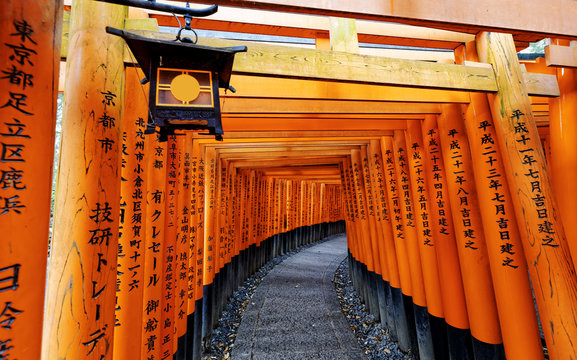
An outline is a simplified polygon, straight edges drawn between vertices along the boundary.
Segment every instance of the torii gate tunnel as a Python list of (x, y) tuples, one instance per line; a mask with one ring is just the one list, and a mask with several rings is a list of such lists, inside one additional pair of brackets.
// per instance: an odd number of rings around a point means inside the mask
[[(192, 28), (205, 30), (197, 43), (214, 46), (246, 45), (249, 52), (237, 54), (230, 83), (239, 91), (220, 94), (224, 141), (217, 141), (197, 131), (181, 131), (160, 143), (154, 134), (145, 135), (148, 86), (140, 84), (143, 75), (122, 39), (105, 33), (106, 25), (159, 39), (174, 39), (165, 27), (178, 27), (176, 17), (89, 0), (3, 0), (0, 10), (0, 359), (200, 359), (202, 341), (209, 336), (230, 295), (243, 281), (269, 260), (292, 249), (346, 231), (352, 280), (363, 301), (404, 349), (421, 359), (577, 359), (577, 197), (577, 48), (572, 41), (577, 39), (577, 2), (567, 0), (413, 1), (217, 0), (219, 13), (192, 21)], [(543, 38), (549, 39), (541, 58), (520, 61), (518, 51)], [(54, 170), (58, 93), (63, 95), (59, 160)], [(232, 34), (256, 34), (268, 42), (226, 40)]]

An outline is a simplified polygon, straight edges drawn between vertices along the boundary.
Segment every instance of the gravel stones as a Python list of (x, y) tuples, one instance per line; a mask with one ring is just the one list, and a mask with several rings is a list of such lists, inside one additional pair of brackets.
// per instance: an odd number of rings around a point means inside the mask
[(354, 288), (349, 275), (348, 262), (346, 258), (339, 266), (336, 271), (334, 281), (335, 287), (343, 312), (349, 323), (357, 339), (363, 350), (370, 360), (376, 360), (385, 359), (412, 360), (411, 354), (406, 354), (401, 351), (396, 342), (390, 339), (388, 329), (382, 327), (381, 323), (377, 321), (373, 315), (368, 313), (364, 304), (362, 304)]
[[(354, 289), (348, 273), (348, 263), (346, 259), (339, 266), (335, 274), (333, 282), (344, 314), (348, 321), (359, 344), (369, 359), (387, 359), (412, 360), (411, 355), (402, 353), (395, 342), (388, 337), (388, 330), (383, 328), (380, 323), (376, 321), (373, 315), (367, 313), (365, 306), (361, 302)], [(320, 244), (316, 242), (299, 248), (273, 259), (244, 282), (232, 295), (219, 320), (217, 328), (213, 330), (211, 337), (205, 342), (203, 350), (203, 360), (215, 360), (230, 359), (239, 326), (243, 315), (256, 289), (263, 279), (272, 269), (290, 256), (311, 246)]]

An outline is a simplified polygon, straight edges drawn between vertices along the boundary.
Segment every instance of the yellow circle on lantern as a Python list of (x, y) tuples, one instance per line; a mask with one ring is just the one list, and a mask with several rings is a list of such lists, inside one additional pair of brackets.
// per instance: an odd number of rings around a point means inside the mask
[(172, 81), (170, 86), (171, 92), (174, 96), (174, 97), (183, 102), (188, 102), (193, 101), (199, 97), (200, 91), (200, 84), (194, 77), (187, 74), (182, 74), (175, 77)]

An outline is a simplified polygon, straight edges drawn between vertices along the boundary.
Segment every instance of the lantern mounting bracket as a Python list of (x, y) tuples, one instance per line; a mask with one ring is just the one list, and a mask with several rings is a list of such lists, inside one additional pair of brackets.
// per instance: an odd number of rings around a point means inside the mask
[(186, 8), (168, 4), (158, 3), (154, 0), (95, 0), (98, 1), (121, 5), (141, 8), (158, 11), (166, 12), (183, 15), (186, 17), (205, 17), (216, 13), (218, 9), (218, 5), (213, 5), (203, 9), (192, 9), (187, 6)]

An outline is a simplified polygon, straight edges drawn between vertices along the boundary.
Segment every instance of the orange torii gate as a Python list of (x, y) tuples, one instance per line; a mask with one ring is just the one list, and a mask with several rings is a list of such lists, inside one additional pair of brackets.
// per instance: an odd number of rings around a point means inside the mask
[[(255, 43), (236, 61), (232, 81), (239, 93), (221, 95), (225, 141), (217, 142), (192, 132), (177, 133), (164, 142), (144, 133), (148, 110), (138, 71), (120, 41), (104, 34), (104, 26), (125, 28), (161, 38), (155, 25), (175, 25), (172, 17), (130, 12), (124, 7), (80, 0), (64, 7), (61, 1), (11, 0), (2, 6), (3, 40), (0, 111), (0, 227), (2, 234), (0, 265), (0, 358), (199, 358), (203, 339), (210, 334), (229, 295), (246, 277), (276, 255), (346, 229), (354, 284), (371, 312), (387, 325), (403, 350), (411, 349), (422, 358), (476, 358), (543, 359), (532, 295), (536, 300), (550, 359), (577, 357), (572, 340), (577, 334), (575, 311), (577, 306), (572, 187), (577, 163), (572, 159), (575, 51), (568, 42), (577, 36), (575, 25), (563, 17), (576, 5), (558, 0), (551, 7), (535, 2), (521, 7), (508, 0), (477, 17), (477, 3), (448, 0), (432, 8), (420, 0), (418, 9), (391, 2), (390, 8), (369, 0), (363, 9), (347, 1), (324, 2), (220, 1), (216, 3), (260, 9), (242, 11), (246, 19), (225, 7), (222, 17), (194, 21), (199, 28), (291, 36), (299, 34), (316, 40), (316, 50)], [(455, 65), (355, 54), (359, 40), (379, 44), (416, 45), (454, 50)], [(51, 178), (60, 56), (66, 60), (61, 153), (55, 193), (54, 224), (49, 248)], [(555, 42), (546, 49), (546, 62), (520, 65), (515, 51), (548, 34)], [(335, 18), (344, 14), (362, 19), (393, 20), (462, 32), (402, 27), (367, 21), (345, 21), (347, 32), (337, 31)], [(268, 9), (315, 14), (312, 23), (295, 13), (275, 22)], [(227, 40), (200, 38), (200, 44), (234, 44)], [(530, 19), (538, 8), (544, 21), (537, 24)], [(518, 16), (511, 18), (501, 8), (516, 9)], [(510, 29), (512, 35), (489, 31)]]

